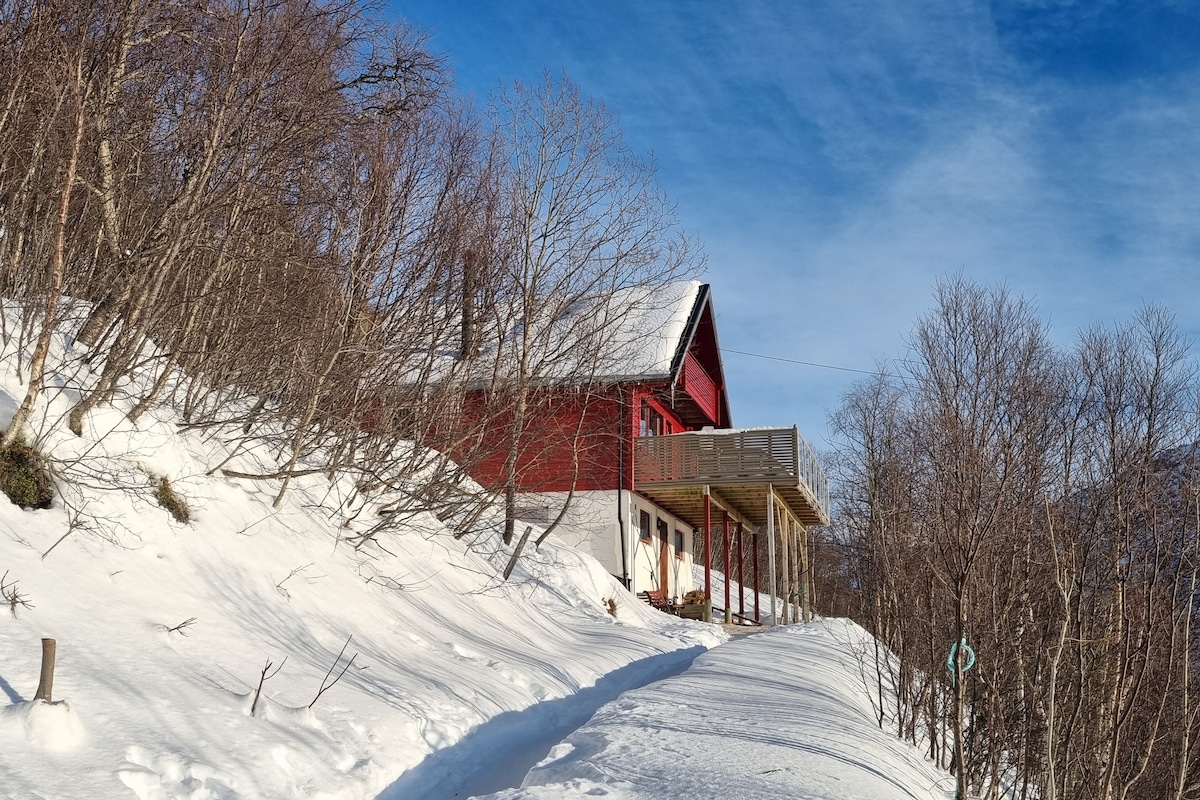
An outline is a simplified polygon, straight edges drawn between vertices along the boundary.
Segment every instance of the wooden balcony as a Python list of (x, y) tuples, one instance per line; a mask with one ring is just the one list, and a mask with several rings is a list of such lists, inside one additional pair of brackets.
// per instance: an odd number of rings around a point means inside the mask
[(766, 522), (768, 486), (789, 507), (797, 519), (807, 525), (829, 525), (829, 505), (827, 481), (817, 458), (796, 428), (777, 429), (716, 430), (637, 438), (634, 444), (635, 488), (669, 511), (699, 526), (704, 486), (752, 524)]

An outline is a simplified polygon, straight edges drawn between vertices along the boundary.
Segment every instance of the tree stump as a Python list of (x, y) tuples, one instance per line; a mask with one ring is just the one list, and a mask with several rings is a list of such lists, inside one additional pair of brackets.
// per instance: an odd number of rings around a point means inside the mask
[(42, 700), (48, 703), (52, 702), (56, 649), (56, 640), (51, 638), (42, 638), (42, 658), (39, 684), (35, 696), (35, 700)]

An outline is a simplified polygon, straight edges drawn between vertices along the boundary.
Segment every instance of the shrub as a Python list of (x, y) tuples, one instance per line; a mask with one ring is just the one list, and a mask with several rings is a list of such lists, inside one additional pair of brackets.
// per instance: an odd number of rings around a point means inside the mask
[(167, 477), (163, 476), (157, 479), (155, 491), (155, 498), (159, 505), (168, 511), (176, 521), (186, 524), (190, 521), (190, 510), (185, 499), (173, 489)]
[(0, 490), (15, 504), (24, 508), (49, 509), (55, 495), (52, 481), (40, 454), (22, 439), (18, 437), (12, 444), (0, 451)]

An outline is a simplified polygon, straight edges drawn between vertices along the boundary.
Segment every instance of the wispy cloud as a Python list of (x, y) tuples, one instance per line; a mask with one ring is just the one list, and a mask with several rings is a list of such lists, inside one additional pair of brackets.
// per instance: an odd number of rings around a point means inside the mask
[[(656, 154), (663, 184), (679, 203), (685, 222), (707, 245), (723, 344), (733, 349), (865, 369), (900, 350), (905, 331), (929, 303), (934, 280), (952, 271), (1035, 298), (1063, 344), (1084, 324), (1126, 317), (1144, 301), (1172, 307), (1191, 336), (1200, 335), (1200, 315), (1187, 298), (1200, 296), (1200, 137), (1200, 9), (1186, 2), (1030, 0), (911, 2), (900, 0), (726, 3), (629, 0), (569, 4), (532, 0), (483, 5), (462, 0), (421, 0), (398, 5), (398, 11), (434, 28), (458, 65), (461, 81), (478, 91), (505, 77), (535, 78), (544, 66), (561, 67), (618, 113), (634, 146)], [(731, 355), (726, 359), (738, 424), (798, 424), (820, 443), (826, 410), (853, 379), (849, 374)]]

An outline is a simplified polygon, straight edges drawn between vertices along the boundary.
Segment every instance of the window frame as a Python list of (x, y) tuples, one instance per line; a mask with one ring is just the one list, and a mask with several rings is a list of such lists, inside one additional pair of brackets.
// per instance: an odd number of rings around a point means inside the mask
[(642, 397), (639, 411), (639, 418), (638, 437), (660, 436), (671, 433), (671, 424), (667, 414), (647, 397)]

